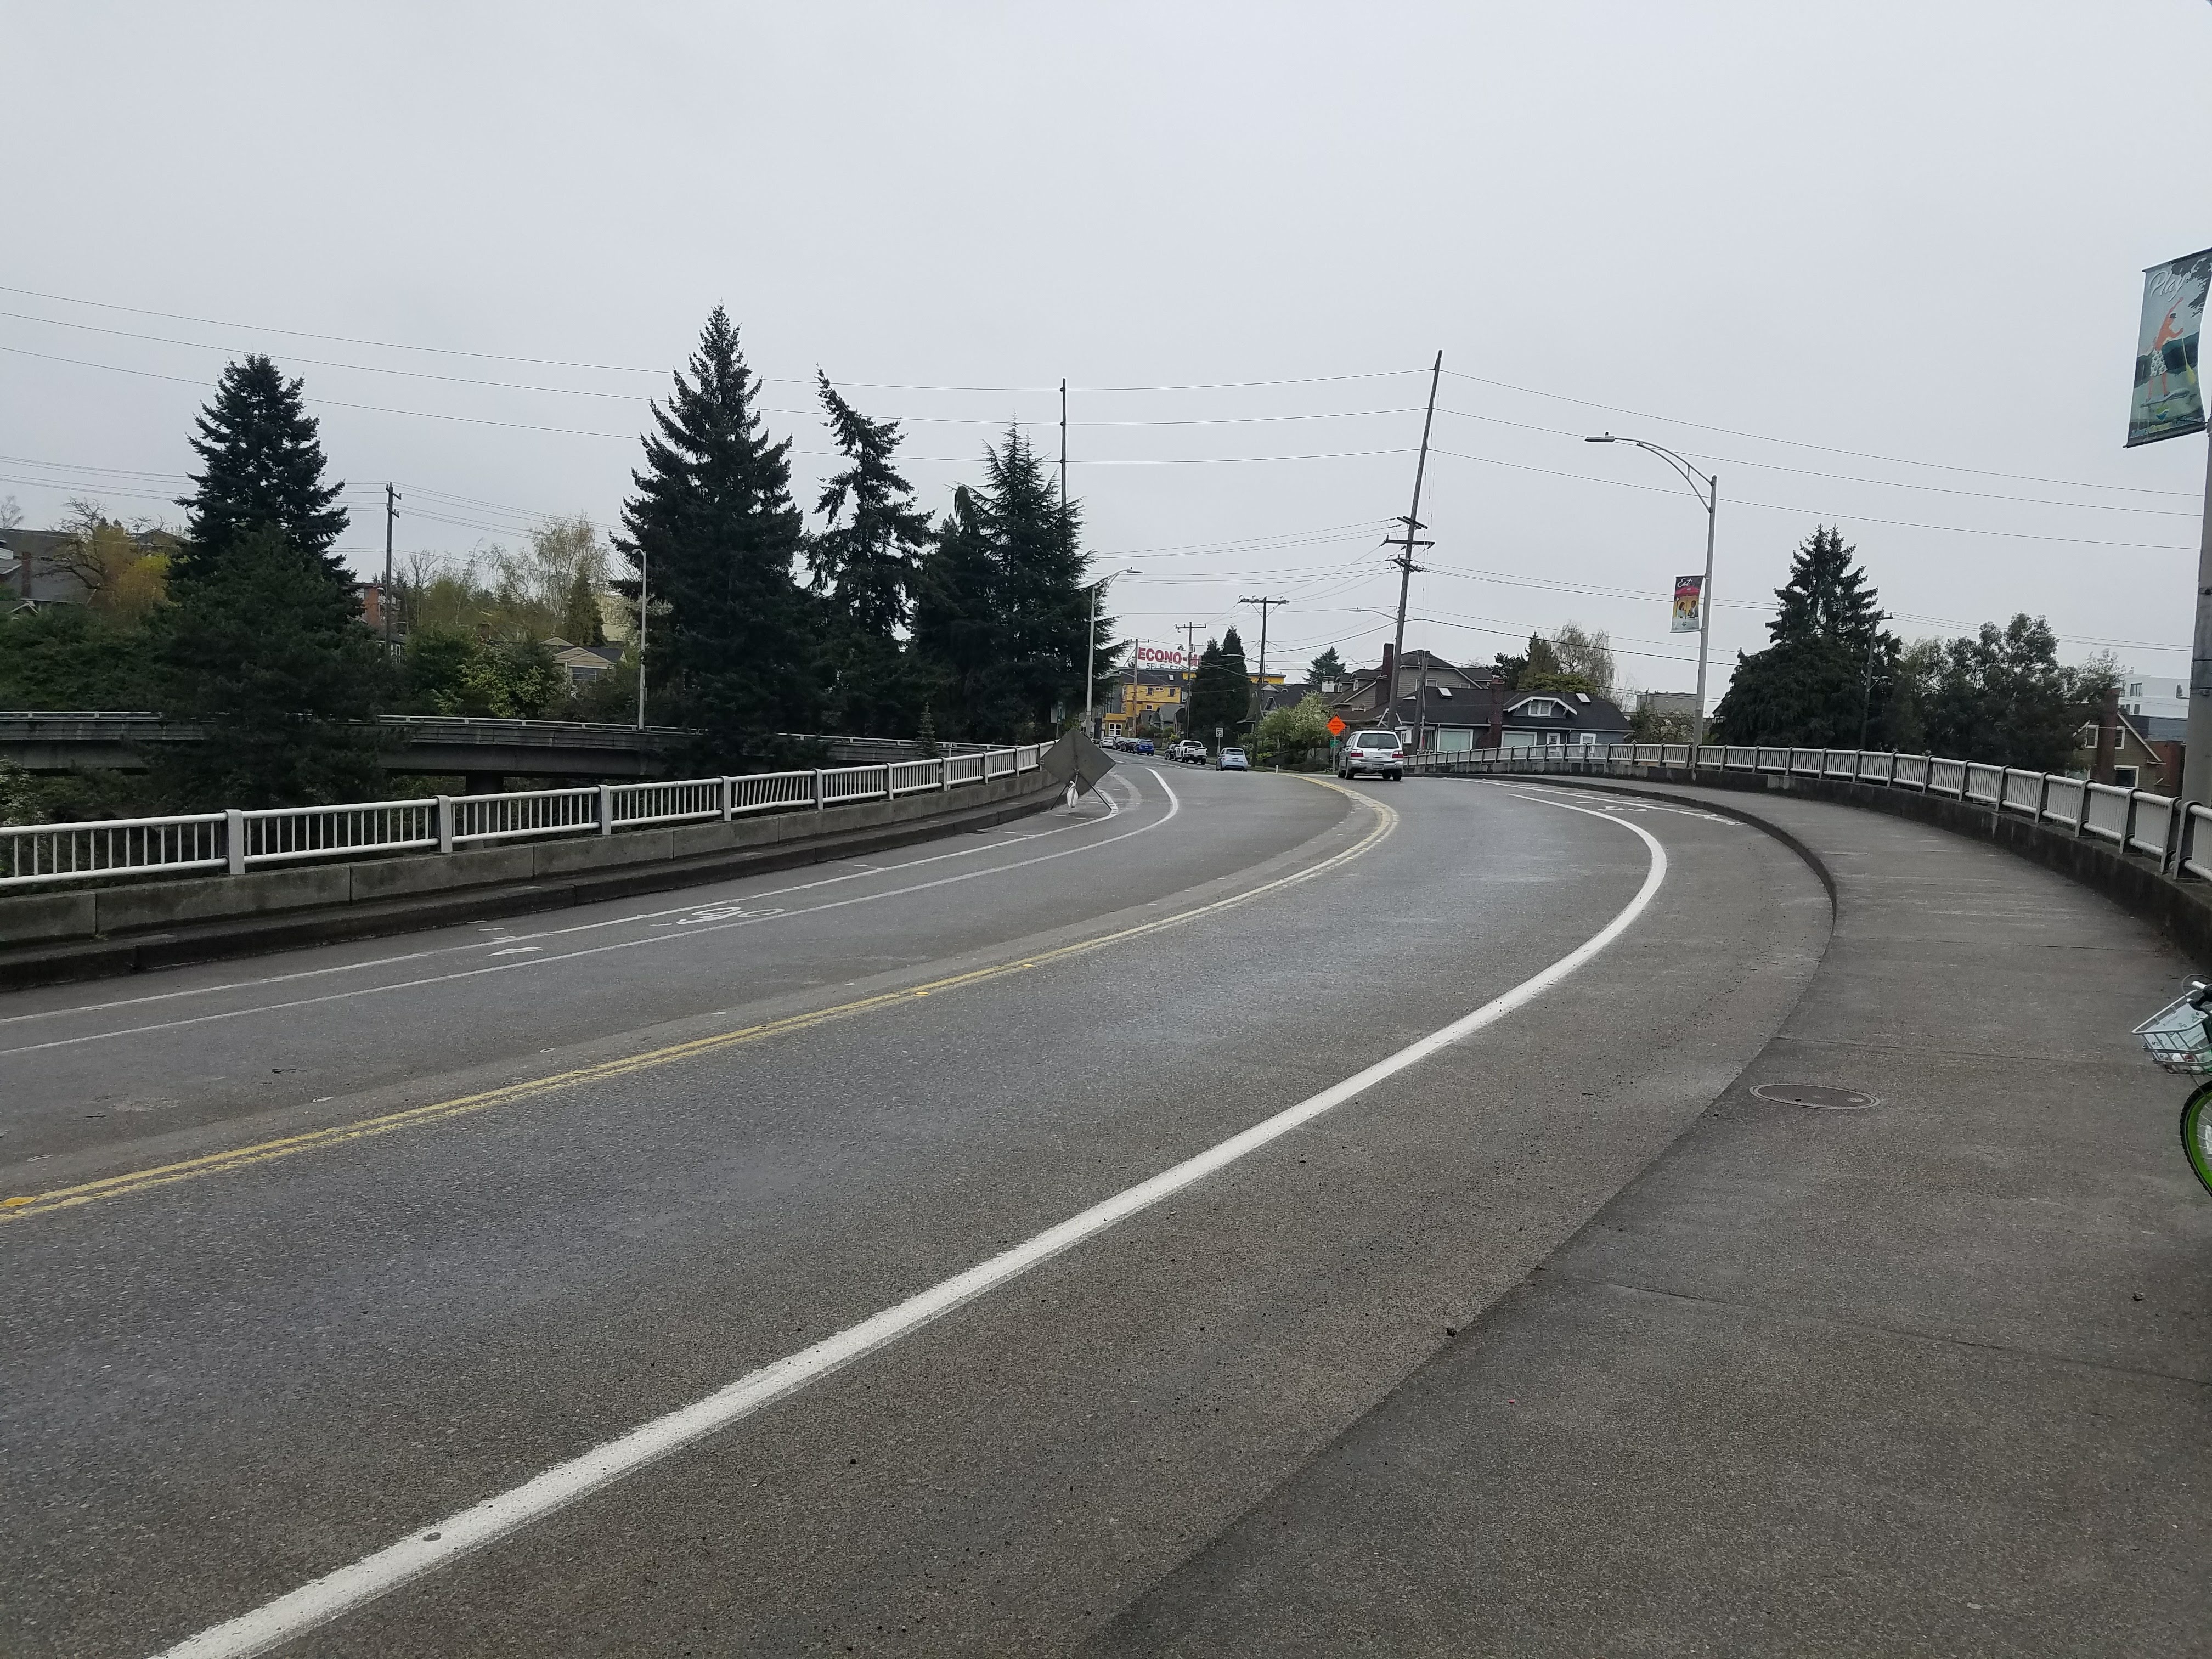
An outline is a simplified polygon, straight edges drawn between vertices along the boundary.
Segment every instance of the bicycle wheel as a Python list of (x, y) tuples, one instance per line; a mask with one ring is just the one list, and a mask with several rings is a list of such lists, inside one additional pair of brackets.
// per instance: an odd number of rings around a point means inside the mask
[(2182, 1109), (2179, 1126), (2182, 1140), (2190, 1165), (2207, 1190), (2212, 1192), (2212, 1082), (2208, 1082), (2194, 1091)]

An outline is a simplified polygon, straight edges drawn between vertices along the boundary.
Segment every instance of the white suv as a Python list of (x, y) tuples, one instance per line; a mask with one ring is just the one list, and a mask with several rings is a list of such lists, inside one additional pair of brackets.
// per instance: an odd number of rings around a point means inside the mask
[(1371, 729), (1354, 732), (1338, 757), (1337, 775), (1346, 780), (1364, 774), (1380, 775), (1395, 782), (1402, 779), (1404, 754), (1401, 738), (1395, 731)]

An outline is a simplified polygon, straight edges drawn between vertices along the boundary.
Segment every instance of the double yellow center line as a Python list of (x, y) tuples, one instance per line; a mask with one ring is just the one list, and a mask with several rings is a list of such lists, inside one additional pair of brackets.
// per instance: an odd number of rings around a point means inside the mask
[(1395, 829), (1399, 815), (1388, 805), (1318, 779), (1305, 779), (1356, 799), (1376, 817), (1375, 825), (1357, 843), (1316, 864), (1245, 891), (1171, 915), (1052, 948), (1017, 959), (810, 1012), (793, 1015), (447, 1100), (38, 1194), (0, 1198), (0, 1221), (20, 1220), (249, 1167), (320, 1148), (343, 1145), (461, 1116), (561, 1090), (580, 1087), (729, 1048), (742, 1047), (947, 991), (982, 983), (1191, 921), (1322, 874), (1364, 854)]

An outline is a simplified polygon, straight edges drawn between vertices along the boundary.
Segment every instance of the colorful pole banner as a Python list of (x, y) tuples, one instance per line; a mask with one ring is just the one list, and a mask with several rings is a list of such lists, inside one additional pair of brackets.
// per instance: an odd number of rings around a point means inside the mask
[(2200, 333), (2209, 285), (2212, 285), (2212, 248), (2147, 269), (2126, 447), (2203, 431), (2206, 425), (2198, 364)]
[(1702, 574), (1677, 577), (1674, 586), (1674, 595), (1670, 632), (1676, 633), (1698, 633), (1701, 629)]

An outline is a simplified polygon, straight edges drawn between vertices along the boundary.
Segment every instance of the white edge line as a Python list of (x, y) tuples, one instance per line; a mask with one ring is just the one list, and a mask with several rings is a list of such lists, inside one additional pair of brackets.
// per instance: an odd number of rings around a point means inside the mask
[(508, 1534), (798, 1391), (1204, 1179), (1528, 1003), (1609, 947), (1643, 914), (1665, 879), (1668, 860), (1659, 841), (1637, 823), (1592, 809), (1546, 802), (1621, 825), (1645, 842), (1650, 863), (1638, 894), (1601, 931), (1540, 972), (1483, 1006), (1332, 1086), (923, 1291), (708, 1395), (234, 1619), (216, 1625), (164, 1650), (156, 1659), (245, 1659), (262, 1653)]

